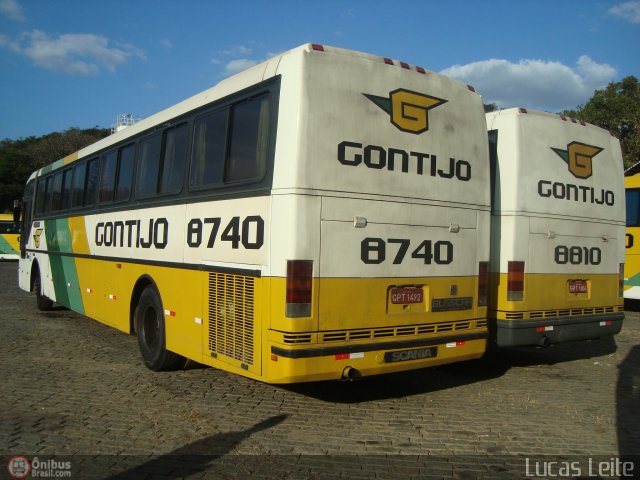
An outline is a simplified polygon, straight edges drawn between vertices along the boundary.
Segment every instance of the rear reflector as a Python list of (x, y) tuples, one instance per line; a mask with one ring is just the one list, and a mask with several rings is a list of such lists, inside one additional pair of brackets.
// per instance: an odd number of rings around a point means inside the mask
[(478, 307), (487, 306), (488, 296), (488, 262), (479, 262), (478, 275)]
[(624, 293), (624, 268), (625, 264), (620, 262), (619, 267), (619, 297), (623, 297)]
[(309, 260), (287, 260), (287, 267), (286, 292), (286, 308), (285, 315), (290, 318), (309, 317), (311, 312), (313, 261)]
[(523, 301), (524, 283), (524, 271), (525, 263), (520, 261), (509, 261), (508, 264), (507, 289), (507, 301)]

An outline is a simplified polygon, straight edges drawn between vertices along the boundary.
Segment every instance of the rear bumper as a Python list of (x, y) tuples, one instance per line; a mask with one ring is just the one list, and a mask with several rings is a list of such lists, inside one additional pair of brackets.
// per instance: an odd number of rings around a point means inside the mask
[(490, 320), (490, 340), (499, 347), (516, 346), (541, 345), (591, 339), (614, 335), (620, 332), (624, 317), (624, 313), (607, 313), (603, 314), (551, 318), (540, 320)]
[(270, 344), (266, 381), (270, 383), (289, 383), (324, 380), (336, 380), (344, 378), (345, 369), (354, 370), (360, 375), (365, 376), (404, 371), (452, 363), (481, 357), (485, 352), (487, 331), (402, 341), (391, 341), (375, 343), (363, 343), (338, 346), (311, 346), (300, 348), (293, 348)]

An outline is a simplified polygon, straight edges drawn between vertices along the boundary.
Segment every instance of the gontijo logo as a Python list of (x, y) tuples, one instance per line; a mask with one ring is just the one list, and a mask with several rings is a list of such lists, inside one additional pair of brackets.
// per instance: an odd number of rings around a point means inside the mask
[(447, 102), (447, 100), (399, 88), (389, 93), (389, 97), (382, 97), (364, 93), (362, 94), (383, 110), (390, 115), (392, 124), (402, 131), (415, 134), (423, 133), (429, 129), (428, 115), (428, 111)]
[(572, 142), (567, 145), (566, 150), (551, 147), (551, 149), (567, 163), (570, 172), (577, 178), (585, 179), (590, 177), (592, 174), (592, 159), (604, 149), (602, 148), (578, 142)]

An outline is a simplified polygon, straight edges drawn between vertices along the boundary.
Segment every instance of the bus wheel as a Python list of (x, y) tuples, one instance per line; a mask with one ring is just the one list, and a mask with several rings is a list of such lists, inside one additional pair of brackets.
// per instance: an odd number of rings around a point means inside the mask
[(145, 365), (153, 371), (174, 370), (183, 366), (185, 362), (185, 358), (166, 349), (166, 338), (164, 314), (160, 297), (153, 287), (148, 287), (142, 292), (134, 314), (134, 319), (140, 351)]
[(44, 295), (42, 288), (42, 283), (40, 273), (38, 268), (34, 273), (33, 285), (33, 289), (36, 295), (37, 308), (41, 311), (48, 311), (52, 309), (53, 305), (53, 301)]

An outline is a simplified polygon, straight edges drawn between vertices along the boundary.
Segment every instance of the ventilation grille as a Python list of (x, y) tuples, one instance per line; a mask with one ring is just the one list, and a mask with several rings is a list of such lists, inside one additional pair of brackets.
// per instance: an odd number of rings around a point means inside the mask
[(253, 365), (254, 359), (254, 277), (216, 273), (209, 273), (209, 313), (208, 332), (209, 348), (212, 353), (221, 354), (249, 365)]
[(327, 342), (348, 341), (357, 340), (407, 336), (449, 332), (475, 328), (486, 327), (486, 320), (474, 321), (469, 321), (450, 322), (435, 324), (397, 327), (388, 328), (336, 331), (328, 332), (321, 334), (321, 342)]
[(589, 315), (607, 313), (613, 313), (622, 311), (623, 307), (617, 306), (611, 306), (607, 307), (577, 308), (569, 309), (547, 310), (541, 311), (519, 312), (505, 312), (505, 318), (509, 320), (526, 319), (539, 319), (572, 316)]

